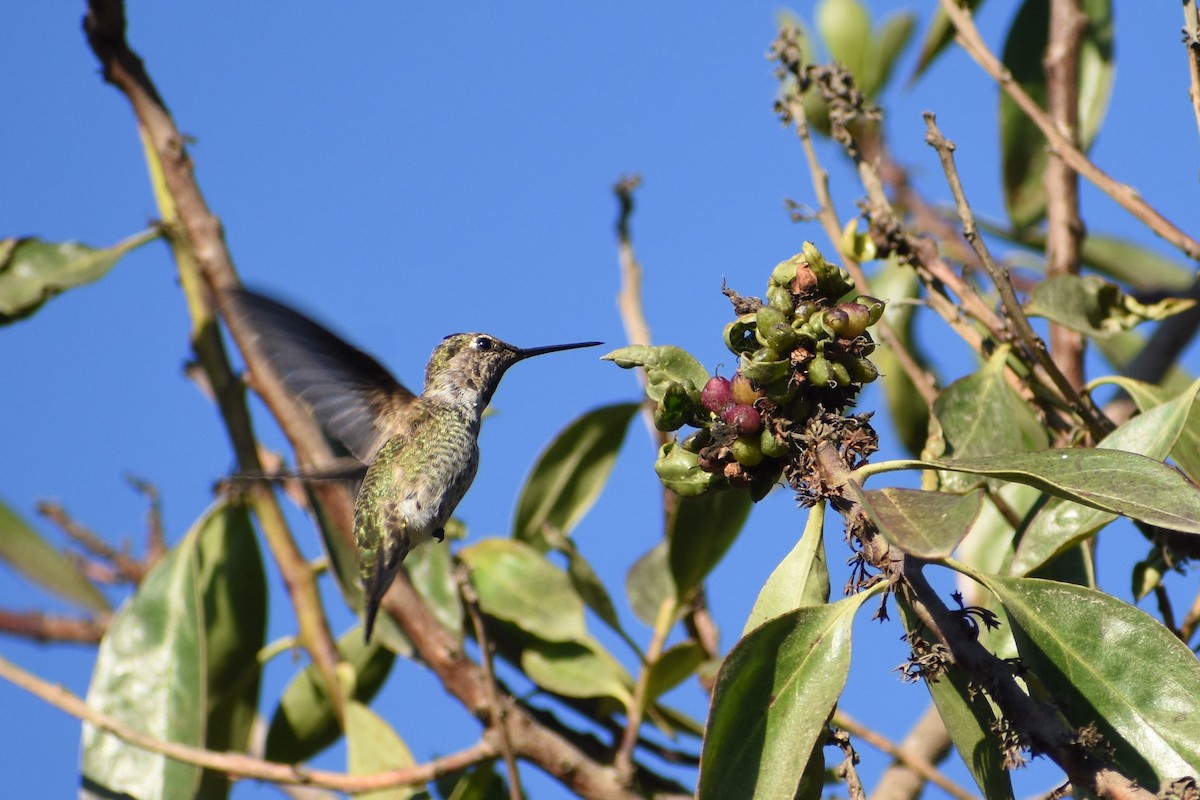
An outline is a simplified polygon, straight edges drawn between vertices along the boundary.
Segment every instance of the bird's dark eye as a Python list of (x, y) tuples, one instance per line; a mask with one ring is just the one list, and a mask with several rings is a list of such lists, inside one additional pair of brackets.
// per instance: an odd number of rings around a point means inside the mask
[(491, 339), (487, 337), (480, 336), (475, 339), (475, 346), (477, 350), (486, 351), (492, 349), (493, 343)]

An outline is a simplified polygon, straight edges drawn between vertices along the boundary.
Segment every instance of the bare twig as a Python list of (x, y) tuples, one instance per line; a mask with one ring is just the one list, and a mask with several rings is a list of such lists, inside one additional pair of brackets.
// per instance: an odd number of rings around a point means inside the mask
[(1200, 592), (1193, 599), (1192, 603), (1179, 628), (1179, 634), (1181, 639), (1191, 647), (1191, 641), (1194, 636), (1197, 629), (1200, 625)]
[(985, 44), (969, 13), (953, 0), (940, 0), (941, 7), (955, 26), (958, 41), (968, 53), (1037, 126), (1048, 140), (1054, 152), (1072, 168), (1145, 224), (1157, 235), (1165, 239), (1191, 259), (1200, 259), (1200, 243), (1165, 218), (1132, 187), (1115, 180), (1097, 166), (1073, 145), (1057, 128), (1053, 120), (1023, 89)]
[(119, 579), (136, 585), (143, 579), (148, 567), (124, 553), (117, 551), (92, 530), (73, 519), (61, 504), (43, 500), (36, 505), (38, 513), (57, 526), (63, 533), (90, 553), (111, 564), (115, 570)]
[(842, 762), (835, 770), (836, 774), (845, 781), (850, 800), (866, 800), (866, 794), (862, 783), (857, 773), (856, 765), (859, 761), (859, 757), (853, 746), (847, 733), (843, 731), (835, 731), (831, 736), (831, 743), (836, 745), (843, 751), (844, 757)]
[(677, 607), (674, 597), (663, 601), (655, 622), (653, 634), (638, 674), (625, 728), (613, 762), (621, 779), (627, 785), (631, 784), (634, 776), (635, 766), (633, 759), (633, 753), (637, 744), (645, 707), (648, 701), (647, 695), (652, 666), (657, 662), (661, 655), (667, 638), (676, 621)]
[(487, 634), (478, 606), (478, 597), (464, 568), (460, 565), (455, 571), (454, 575), (473, 627), (481, 655), (480, 661), (488, 686), (489, 718), (489, 727), (497, 731), (508, 778), (509, 795), (511, 800), (519, 800), (523, 797), (519, 770), (505, 723), (505, 711), (501, 703), (495, 677), (493, 665), (493, 649)]
[(314, 786), (348, 792), (360, 792), (404, 785), (423, 785), (443, 775), (460, 771), (498, 757), (494, 744), (486, 738), (457, 753), (423, 764), (370, 775), (351, 775), (271, 762), (238, 753), (222, 753), (162, 740), (139, 731), (111, 716), (90, 707), (80, 698), (63, 687), (49, 683), (0, 657), (0, 677), (10, 682), (70, 715), (136, 746), (176, 760), (222, 773), (236, 779), (252, 779), (284, 784)]
[(126, 476), (126, 481), (137, 491), (145, 497), (149, 504), (146, 517), (147, 528), (146, 567), (152, 567), (165, 555), (167, 548), (162, 518), (162, 507), (161, 498), (157, 487), (148, 481), (131, 474)]
[[(897, 744), (853, 718), (840, 708), (834, 711), (833, 724), (890, 756), (901, 766), (917, 776), (917, 790), (926, 782), (932, 783), (957, 800), (979, 800), (976, 796), (945, 776), (929, 759), (914, 751), (911, 733), (904, 744)], [(938, 749), (942, 758), (949, 752), (950, 742), (936, 710), (931, 707), (914, 729), (913, 734), (919, 729), (924, 733), (933, 733), (929, 738), (943, 745)], [(879, 792), (872, 793), (873, 800), (879, 800)], [(931, 718), (935, 721), (932, 725), (926, 721)], [(880, 785), (887, 780), (886, 774)], [(940, 726), (940, 737), (937, 730)]]
[(82, 644), (95, 644), (99, 642), (108, 626), (109, 617), (84, 619), (51, 615), (40, 612), (17, 612), (0, 610), (0, 632), (30, 639), (41, 642), (70, 642)]
[[(1076, 0), (1051, 0), (1048, 45), (1043, 61), (1047, 87), (1048, 111), (1058, 130), (1073, 146), (1078, 147), (1079, 101), (1079, 70), (1080, 48), (1089, 22)], [(1080, 266), (1080, 249), (1085, 230), (1079, 215), (1079, 195), (1078, 176), (1074, 169), (1053, 152), (1043, 177), (1047, 203), (1047, 277), (1078, 274)], [(1081, 391), (1085, 383), (1084, 364), (1084, 340), (1083, 335), (1053, 321), (1050, 326), (1050, 348), (1053, 361), (1076, 392)]]
[(1198, 129), (1200, 129), (1200, 15), (1197, 11), (1195, 0), (1184, 0), (1183, 4), (1184, 22), (1184, 42), (1187, 54), (1190, 82), (1189, 95)]

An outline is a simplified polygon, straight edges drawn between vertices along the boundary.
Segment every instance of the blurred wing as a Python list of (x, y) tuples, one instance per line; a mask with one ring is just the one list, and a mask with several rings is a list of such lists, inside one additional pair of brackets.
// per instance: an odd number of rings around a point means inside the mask
[(414, 400), (414, 395), (404, 387), (373, 357), (347, 343), (309, 318), (269, 297), (243, 289), (222, 291), (227, 310), (248, 328), (259, 350), (289, 389), (309, 406), (319, 424), (340, 441), (361, 461), (368, 464), (382, 445), (396, 430), (399, 410)]

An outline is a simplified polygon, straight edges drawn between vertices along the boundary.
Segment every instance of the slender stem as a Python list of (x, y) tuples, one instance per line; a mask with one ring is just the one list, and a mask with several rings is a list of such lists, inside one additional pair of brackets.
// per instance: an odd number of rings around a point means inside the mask
[(1180, 626), (1179, 631), (1180, 637), (1186, 644), (1191, 645), (1191, 641), (1198, 627), (1200, 627), (1200, 592), (1193, 599), (1191, 605)]
[(1200, 128), (1200, 15), (1197, 11), (1195, 0), (1183, 0), (1184, 28), (1184, 42), (1186, 47), (1190, 82), (1189, 95), (1198, 130)]
[(940, 772), (934, 764), (922, 757), (908, 751), (849, 715), (844, 710), (838, 709), (834, 711), (833, 724), (895, 759), (898, 762), (917, 774), (924, 780), (936, 785), (958, 800), (978, 800), (977, 796), (963, 788)]
[(52, 615), (39, 612), (21, 612), (0, 610), (0, 632), (41, 642), (68, 642), (93, 645), (99, 642), (108, 626), (110, 617), (106, 615), (100, 618), (85, 619)]
[(466, 749), (424, 764), (371, 775), (351, 775), (271, 762), (238, 753), (222, 753), (163, 740), (141, 732), (113, 717), (90, 707), (80, 698), (61, 686), (52, 684), (0, 657), (0, 677), (72, 716), (137, 747), (166, 756), (174, 760), (216, 771), (238, 779), (263, 780), (281, 784), (304, 785), (355, 793), (398, 786), (425, 784), (443, 775), (460, 771), (497, 757), (496, 747), (487, 738)]
[(667, 638), (677, 618), (678, 606), (673, 596), (664, 600), (660, 606), (656, 619), (652, 637), (641, 666), (628, 712), (628, 719), (614, 761), (620, 779), (627, 785), (631, 784), (634, 776), (635, 766), (633, 756), (647, 703), (647, 696), (652, 668), (661, 656)]

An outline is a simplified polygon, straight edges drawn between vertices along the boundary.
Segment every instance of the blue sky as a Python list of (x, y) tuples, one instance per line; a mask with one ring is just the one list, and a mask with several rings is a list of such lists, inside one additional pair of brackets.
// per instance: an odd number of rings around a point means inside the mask
[[(732, 362), (719, 339), (729, 310), (720, 283), (759, 293), (772, 266), (811, 239), (827, 245), (817, 225), (790, 223), (782, 201), (815, 202), (799, 145), (770, 112), (775, 86), (764, 54), (774, 33), (776, 3), (705, 4), (705, 8), (629, 3), (430, 8), (414, 4), (165, 4), (130, 2), (130, 37), (191, 144), (200, 186), (219, 217), (243, 280), (289, 298), (389, 364), (401, 380), (416, 387), (428, 352), (448, 332), (482, 329), (522, 346), (590, 339), (621, 346), (611, 186), (624, 173), (643, 174), (634, 229), (654, 341), (684, 346), (710, 368)], [(0, 362), (7, 368), (0, 398), (0, 497), (32, 519), (35, 501), (51, 497), (112, 541), (143, 542), (144, 503), (122, 480), (130, 472), (160, 487), (170, 540), (177, 540), (210, 501), (210, 486), (233, 466), (216, 411), (181, 374), (188, 352), (186, 313), (166, 248), (156, 242), (125, 259), (105, 280), (55, 299), (32, 318), (0, 331)], [(7, 41), (0, 53), (0, 97), (8, 113), (0, 132), (0, 233), (109, 245), (143, 228), (156, 214), (130, 109), (122, 96), (102, 82), (81, 32), (81, 3), (10, 3), (0, 13)], [(1199, 138), (1191, 115), (1177, 6), (1116, 0), (1118, 76), (1107, 122), (1092, 155), (1185, 229), (1194, 217)], [(505, 378), (482, 436), (483, 462), (474, 488), (458, 510), (473, 538), (506, 534), (523, 477), (549, 438), (587, 408), (636, 398), (634, 376), (585, 355), (569, 354), (524, 363)], [(885, 97), (890, 144), (930, 199), (948, 198), (919, 113), (934, 109), (945, 134), (959, 143), (958, 161), (977, 212), (1001, 217), (995, 88), (966, 56), (952, 51), (913, 89), (893, 88)], [(618, 594), (626, 568), (658, 538), (652, 445), (635, 425), (602, 501), (575, 534), (580, 548)], [(0, 726), (0, 758), (12, 796), (65, 797), (77, 786), (78, 722), (5, 684), (0, 684), (0, 707), (21, 725)], [(798, 535), (804, 520), (780, 491), (758, 506), (733, 552), (712, 578), (711, 596), (725, 647), (732, 645), (762, 582)], [(889, 670), (906, 656), (896, 625), (862, 624), (845, 709), (896, 738), (928, 702), (922, 686), (901, 686)], [(374, 705), (423, 759), (473, 742), (476, 727), (423, 671), (401, 666)], [(83, 695), (93, 659), (91, 650), (1, 639), (0, 653)], [(1082, 204), (1092, 230), (1125, 235), (1165, 253), (1170, 252), (1106, 198), (1086, 186)], [(1102, 551), (1102, 586), (1124, 596), (1129, 565), (1143, 550), (1113, 535)], [(0, 608), (69, 610), (0, 566)], [(832, 148), (821, 148), (844, 218), (862, 192)], [(972, 363), (934, 326), (947, 380), (970, 372)], [(992, 3), (979, 21), (994, 48), (1007, 22), (1008, 4)], [(274, 573), (271, 638), (291, 630)], [(702, 719), (705, 698), (690, 684), (672, 698)], [(276, 659), (263, 694), (277, 694), (295, 667)], [(334, 628), (348, 628), (350, 616), (332, 590), (326, 594)], [(834, 586), (843, 581), (841, 535), (829, 539)], [(1050, 772), (1030, 771), (1026, 792), (1051, 789)], [(868, 784), (886, 760), (862, 745)], [(556, 785), (530, 777), (536, 797), (560, 796)], [(316, 538), (300, 523), (301, 547), (316, 556)], [(260, 413), (263, 437), (280, 448), (283, 441)], [(244, 784), (235, 798), (277, 794)], [(1196, 582), (1173, 578), (1185, 603)], [(344, 755), (336, 749), (321, 765), (340, 769)], [(859, 408), (876, 408), (882, 398), (868, 390)], [(916, 54), (913, 46), (901, 63), (906, 78)], [(450, 719), (430, 731), (431, 713)]]

